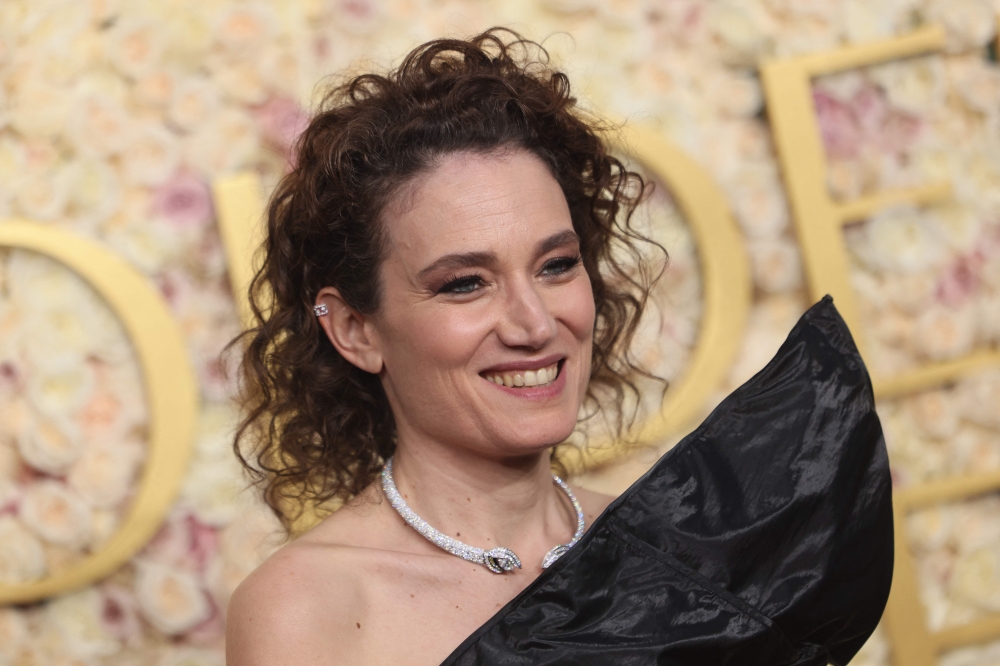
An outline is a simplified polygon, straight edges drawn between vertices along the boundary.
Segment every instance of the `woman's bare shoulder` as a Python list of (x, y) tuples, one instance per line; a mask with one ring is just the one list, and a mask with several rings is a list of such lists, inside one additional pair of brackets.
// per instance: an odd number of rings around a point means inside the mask
[(233, 594), (227, 613), (227, 665), (232, 666), (357, 663), (355, 651), (362, 649), (355, 630), (363, 615), (367, 564), (372, 559), (363, 545), (350, 543), (351, 527), (346, 515), (340, 520), (328, 520), (276, 552), (245, 579)]
[(586, 523), (589, 527), (596, 519), (607, 507), (612, 502), (616, 499), (614, 496), (604, 494), (573, 485), (572, 488), (584, 511)]

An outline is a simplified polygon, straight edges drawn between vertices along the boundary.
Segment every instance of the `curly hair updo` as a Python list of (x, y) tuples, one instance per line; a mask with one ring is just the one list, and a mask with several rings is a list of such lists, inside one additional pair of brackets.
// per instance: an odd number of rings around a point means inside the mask
[[(311, 309), (319, 290), (334, 285), (348, 304), (364, 314), (380, 308), (380, 266), (386, 251), (385, 208), (396, 192), (446, 154), (458, 151), (491, 152), (510, 149), (527, 150), (546, 164), (565, 195), (593, 291), (596, 319), (586, 413), (595, 414), (609, 401), (620, 411), (627, 396), (639, 397), (634, 378), (640, 372), (627, 353), (653, 278), (638, 248), (649, 239), (631, 226), (631, 216), (649, 188), (643, 178), (610, 154), (604, 134), (610, 128), (578, 107), (565, 74), (551, 68), (546, 50), (510, 31), (495, 28), (468, 40), (438, 39), (417, 47), (390, 73), (358, 75), (331, 89), (298, 142), (295, 166), (279, 184), (269, 203), (262, 264), (249, 287), (254, 326), (245, 333), (241, 383), (245, 416), (236, 435), (235, 450), (274, 511), (289, 529), (306, 506), (350, 499), (372, 483), (397, 444), (394, 417), (379, 379), (344, 360), (328, 340)], [(629, 424), (617, 417), (618, 433)]]

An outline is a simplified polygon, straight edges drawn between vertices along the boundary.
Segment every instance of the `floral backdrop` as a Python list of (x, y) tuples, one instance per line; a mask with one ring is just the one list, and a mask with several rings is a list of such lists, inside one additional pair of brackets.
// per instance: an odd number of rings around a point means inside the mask
[[(809, 302), (755, 66), (762, 58), (788, 56), (898, 35), (931, 21), (947, 29), (948, 52), (818, 79), (813, 94), (827, 152), (831, 193), (839, 199), (948, 177), (957, 195), (944, 206), (890, 209), (845, 230), (871, 365), (885, 375), (1000, 343), (1000, 73), (992, 46), (1000, 4), (995, 0), (319, 0), (2, 0), (0, 15), (0, 217), (24, 217), (84, 234), (111, 248), (156, 282), (182, 327), (200, 382), (202, 404), (195, 454), (179, 498), (157, 536), (126, 566), (97, 585), (42, 603), (0, 609), (0, 665), (222, 665), (225, 606), (235, 586), (282, 541), (275, 521), (249, 492), (229, 449), (234, 421), (232, 364), (218, 354), (239, 328), (208, 184), (215, 177), (250, 168), (270, 187), (285, 170), (290, 150), (329, 74), (388, 65), (424, 40), (506, 24), (546, 43), (555, 61), (569, 73), (583, 104), (612, 116), (654, 124), (712, 174), (728, 196), (753, 266), (754, 302), (742, 349), (720, 396), (763, 367)], [(147, 415), (138, 367), (124, 332), (100, 298), (72, 272), (37, 254), (0, 249), (0, 583), (26, 582), (58, 572), (97, 548), (112, 534), (132, 498), (146, 449)], [(986, 369), (946, 387), (879, 403), (897, 486), (956, 475), (1000, 469), (1000, 371)], [(1000, 609), (1000, 497), (989, 497), (914, 513), (908, 524), (931, 627), (955, 626)], [(669, 379), (681, 372), (697, 335), (702, 305), (696, 246), (662, 187), (645, 214), (672, 257), (636, 351)], [(583, 482), (619, 491), (659, 453), (646, 451)], [(956, 650), (940, 660), (946, 666), (1000, 664), (1000, 644)], [(878, 632), (854, 663), (888, 665), (890, 648)]]

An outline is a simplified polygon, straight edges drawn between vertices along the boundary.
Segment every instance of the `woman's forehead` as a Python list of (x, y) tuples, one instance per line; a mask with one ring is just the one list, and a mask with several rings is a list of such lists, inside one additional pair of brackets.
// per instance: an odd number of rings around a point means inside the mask
[(391, 245), (405, 255), (406, 263), (433, 260), (435, 256), (456, 252), (483, 251), (502, 252), (512, 246), (534, 246), (537, 241), (572, 226), (568, 207), (561, 189), (546, 165), (536, 156), (527, 151), (517, 150), (492, 153), (455, 153), (443, 156), (431, 170), (416, 181), (408, 194), (406, 204), (387, 215), (386, 223)]

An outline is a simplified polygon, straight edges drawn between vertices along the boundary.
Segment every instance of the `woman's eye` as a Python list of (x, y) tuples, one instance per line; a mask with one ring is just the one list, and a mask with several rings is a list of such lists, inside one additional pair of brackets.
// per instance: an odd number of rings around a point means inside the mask
[(578, 256), (574, 257), (561, 257), (550, 260), (543, 265), (542, 273), (549, 275), (559, 275), (567, 272), (573, 269), (582, 259)]
[(483, 280), (478, 276), (468, 276), (451, 280), (439, 289), (439, 293), (464, 294), (471, 293), (477, 290), (483, 284)]

